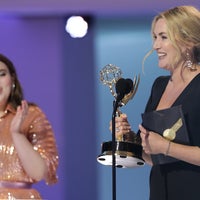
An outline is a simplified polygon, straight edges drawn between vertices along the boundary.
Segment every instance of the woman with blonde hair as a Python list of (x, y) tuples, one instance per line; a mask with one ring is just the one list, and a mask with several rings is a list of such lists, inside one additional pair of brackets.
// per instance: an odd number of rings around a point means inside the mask
[[(199, 101), (200, 97), (200, 13), (198, 9), (192, 6), (179, 6), (160, 13), (154, 18), (152, 24), (153, 50), (157, 53), (158, 59), (158, 64), (160, 68), (168, 70), (169, 76), (160, 76), (154, 81), (149, 99), (146, 106), (145, 113), (161, 111), (173, 108), (177, 106), (181, 106), (184, 119), (189, 140), (187, 144), (180, 143), (174, 139), (169, 139), (145, 126), (143, 122), (139, 127), (139, 135), (141, 140), (141, 144), (143, 148), (143, 158), (147, 164), (152, 165), (150, 177), (150, 200), (196, 200), (200, 198), (199, 188), (200, 182), (200, 105)], [(126, 116), (116, 117), (116, 125), (117, 135), (125, 134), (131, 130)], [(162, 156), (174, 159), (173, 162), (163, 162), (165, 163), (154, 162)], [(151, 55), (152, 50), (148, 55)]]

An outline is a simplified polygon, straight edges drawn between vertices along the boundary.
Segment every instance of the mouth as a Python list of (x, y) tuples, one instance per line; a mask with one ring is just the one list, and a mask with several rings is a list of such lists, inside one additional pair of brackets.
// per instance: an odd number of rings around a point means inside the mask
[(163, 59), (166, 55), (166, 53), (157, 53), (159, 59)]

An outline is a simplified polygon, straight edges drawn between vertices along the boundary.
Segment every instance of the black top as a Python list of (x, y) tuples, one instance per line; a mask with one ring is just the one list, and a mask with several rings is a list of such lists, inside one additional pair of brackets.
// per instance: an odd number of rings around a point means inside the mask
[[(150, 200), (200, 200), (200, 167), (181, 161), (176, 161), (178, 162), (168, 164), (154, 165), (151, 170), (150, 179)], [(190, 145), (195, 146), (200, 146), (200, 74), (198, 74), (189, 84), (180, 95), (176, 100), (172, 106), (176, 106), (181, 105), (183, 110), (184, 115), (187, 128), (189, 135)], [(170, 77), (168, 76), (161, 76), (156, 79), (153, 85), (152, 89), (151, 94), (146, 107), (145, 112), (155, 110), (166, 87)]]

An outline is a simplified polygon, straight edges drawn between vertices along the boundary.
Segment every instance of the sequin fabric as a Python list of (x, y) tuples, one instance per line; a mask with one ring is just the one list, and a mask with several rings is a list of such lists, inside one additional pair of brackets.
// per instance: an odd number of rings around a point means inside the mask
[[(58, 154), (54, 134), (51, 126), (45, 115), (39, 107), (35, 105), (29, 105), (28, 113), (22, 125), (20, 132), (25, 135), (32, 145), (34, 150), (38, 152), (45, 161), (48, 169), (48, 173), (45, 179), (46, 184), (52, 184), (57, 182), (57, 177), (56, 172), (58, 164)], [(9, 105), (8, 106), (4, 116), (0, 118), (0, 181), (17, 182), (35, 183), (36, 181), (31, 178), (24, 170), (21, 164), (13, 143), (11, 135), (9, 130), (10, 128), (10, 124), (15, 114), (15, 110)], [(0, 188), (0, 199), (40, 199), (40, 195), (36, 190), (30, 189), (16, 189)], [(31, 163), (31, 157), (30, 160)]]

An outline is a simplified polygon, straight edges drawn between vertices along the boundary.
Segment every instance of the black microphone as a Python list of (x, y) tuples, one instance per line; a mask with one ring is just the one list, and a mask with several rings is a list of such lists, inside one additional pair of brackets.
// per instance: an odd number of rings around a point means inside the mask
[(117, 97), (117, 101), (121, 101), (127, 93), (128, 94), (133, 88), (133, 81), (131, 79), (127, 79), (121, 78), (116, 82), (115, 88), (116, 88)]

